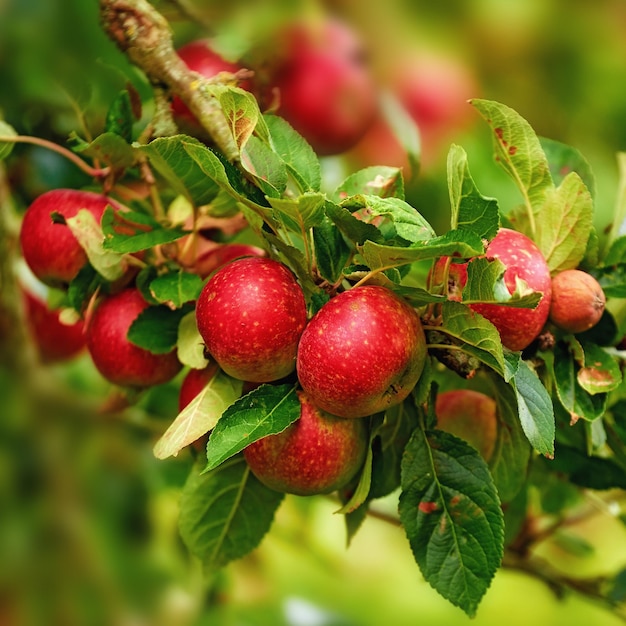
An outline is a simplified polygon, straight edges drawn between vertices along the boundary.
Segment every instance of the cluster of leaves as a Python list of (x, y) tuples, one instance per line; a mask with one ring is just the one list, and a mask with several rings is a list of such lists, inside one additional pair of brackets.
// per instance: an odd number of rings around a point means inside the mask
[[(147, 168), (158, 177), (158, 200), (135, 202), (121, 215), (108, 208), (100, 225), (85, 210), (67, 222), (87, 252), (90, 262), (68, 288), (66, 306), (82, 312), (97, 290), (105, 290), (125, 276), (129, 265), (142, 265), (135, 282), (153, 305), (134, 322), (128, 338), (156, 354), (176, 349), (183, 365), (199, 369), (207, 364), (195, 323), (194, 304), (204, 281), (163, 254), (165, 247), (190, 233), (182, 226), (189, 215), (221, 217), (244, 214), (250, 234), (274, 257), (291, 267), (304, 291), (311, 316), (336, 292), (364, 283), (381, 284), (401, 295), (423, 314), (431, 353), (419, 384), (404, 403), (369, 419), (370, 444), (365, 464), (351, 488), (341, 495), (340, 513), (345, 515), (348, 540), (357, 532), (373, 501), (399, 491), (399, 516), (423, 576), (443, 596), (472, 616), (527, 514), (525, 504), (530, 484), (539, 484), (536, 467), (581, 487), (604, 489), (626, 487), (626, 429), (619, 419), (622, 354), (616, 348), (620, 325), (608, 311), (595, 329), (576, 337), (555, 332), (552, 344), (534, 343), (524, 354), (503, 349), (496, 327), (468, 307), (470, 302), (490, 302), (515, 307), (535, 307), (540, 295), (521, 288), (512, 296), (504, 286), (502, 263), (481, 258), (473, 261), (461, 302), (451, 301), (427, 279), (428, 268), (440, 257), (478, 258), (503, 224), (527, 233), (541, 249), (552, 272), (582, 266), (598, 278), (610, 299), (626, 296), (626, 237), (619, 234), (626, 219), (626, 202), (618, 209), (618, 221), (602, 250), (593, 226), (593, 176), (584, 158), (573, 148), (538, 138), (525, 120), (503, 104), (479, 99), (471, 103), (492, 129), (496, 160), (510, 175), (522, 194), (523, 204), (504, 216), (496, 199), (482, 195), (473, 181), (464, 149), (454, 144), (447, 158), (452, 227), (439, 236), (423, 216), (405, 201), (402, 174), (397, 168), (374, 167), (355, 172), (334, 190), (325, 190), (319, 160), (308, 144), (280, 117), (262, 114), (253, 96), (239, 88), (212, 85), (209, 96), (218, 100), (238, 151), (237, 163), (228, 162), (218, 151), (187, 135), (161, 137), (144, 144), (132, 140), (133, 113), (128, 93), (122, 93), (112, 105), (105, 132), (90, 142), (73, 137), (74, 152), (103, 164), (115, 181), (139, 179)], [(186, 545), (210, 568), (219, 568), (253, 550), (268, 531), (283, 495), (264, 487), (250, 472), (240, 452), (254, 440), (281, 431), (300, 417), (295, 385), (263, 385), (242, 397), (242, 383), (220, 371), (179, 415), (155, 445), (156, 457), (169, 458), (211, 430), (206, 457), (196, 464), (181, 498), (180, 529)], [(467, 442), (437, 429), (433, 403), (439, 385), (453, 386), (460, 376), (488, 383), (498, 404), (498, 433), (494, 454), (488, 463)], [(0, 144), (0, 155), (7, 156), (9, 143)], [(1, 135), (12, 134), (3, 124)]]

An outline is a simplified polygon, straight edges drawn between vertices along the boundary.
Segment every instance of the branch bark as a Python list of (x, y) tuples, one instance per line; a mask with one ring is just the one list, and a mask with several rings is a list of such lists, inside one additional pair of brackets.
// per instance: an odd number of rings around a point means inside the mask
[(188, 68), (175, 52), (169, 22), (146, 0), (100, 0), (100, 15), (103, 28), (107, 34), (127, 56), (132, 63), (142, 70), (157, 90), (165, 86), (171, 91), (179, 95), (207, 132), (219, 150), (232, 162), (238, 160), (238, 151), (228, 124), (216, 99), (208, 94), (202, 87), (208, 83), (207, 79)]

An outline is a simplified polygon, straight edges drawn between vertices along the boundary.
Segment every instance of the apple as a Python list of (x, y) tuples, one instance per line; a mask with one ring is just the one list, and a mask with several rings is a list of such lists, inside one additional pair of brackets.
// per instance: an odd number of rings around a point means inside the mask
[(116, 385), (130, 387), (147, 387), (167, 382), (179, 372), (182, 366), (177, 357), (175, 350), (164, 354), (154, 354), (131, 343), (127, 337), (130, 327), (135, 320), (149, 305), (144, 299), (139, 290), (134, 287), (128, 287), (117, 293), (104, 297), (96, 306), (88, 321), (86, 330), (87, 346), (95, 367), (105, 379)]
[(107, 206), (118, 206), (115, 202), (104, 195), (92, 192), (69, 189), (55, 189), (42, 194), (31, 203), (23, 217), (20, 233), (20, 243), (24, 259), (35, 276), (44, 283), (51, 286), (65, 286), (73, 280), (88, 260), (85, 252), (67, 224), (54, 222), (51, 214), (56, 213), (66, 219), (75, 216), (80, 209), (88, 209), (99, 224)]
[(68, 360), (76, 356), (85, 348), (86, 342), (83, 320), (79, 320), (72, 324), (67, 324), (61, 321), (59, 310), (49, 308), (45, 300), (22, 285), (20, 289), (23, 299), (26, 323), (34, 342), (40, 361), (45, 364), (49, 364)]
[[(540, 301), (534, 309), (524, 308), (515, 308), (497, 304), (475, 303), (469, 305), (471, 309), (477, 312), (494, 324), (498, 331), (503, 345), (513, 351), (523, 350), (538, 336), (547, 321), (550, 310), (552, 283), (549, 268), (543, 255), (531, 239), (522, 233), (506, 228), (501, 228), (486, 248), (485, 255), (487, 259), (498, 259), (505, 265), (504, 280), (505, 284), (510, 293), (515, 293), (517, 278), (524, 280), (531, 289), (542, 293)], [(458, 263), (448, 257), (440, 257), (432, 270), (432, 281), (436, 284), (443, 280), (443, 268), (448, 264), (448, 273), (447, 294), (450, 299), (460, 301), (462, 292), (467, 280), (467, 263)]]
[(332, 155), (342, 153), (355, 144), (363, 135), (373, 120), (377, 110), (377, 88), (364, 58), (363, 46), (354, 32), (346, 25), (334, 19), (315, 21), (302, 20), (289, 23), (277, 36), (278, 60), (268, 71), (271, 88), (278, 101), (277, 113), (289, 122), (310, 144), (319, 155)]
[(297, 358), (297, 375), (302, 387), (314, 403), (324, 410), (337, 416), (355, 418), (362, 417), (382, 411), (403, 401), (409, 394), (419, 379), (424, 366), (426, 355), (425, 337), (418, 314), (408, 303), (385, 287), (365, 285), (353, 288), (338, 294), (323, 305), (305, 328), (299, 344)]
[(494, 450), (497, 433), (497, 410), (495, 400), (486, 394), (470, 389), (460, 389), (441, 392), (437, 395), (435, 407), (438, 428), (465, 440), (477, 450), (486, 461), (490, 459)]
[(231, 261), (215, 272), (205, 285), (197, 301), (196, 312), (197, 325), (208, 352), (226, 373), (238, 379), (251, 382), (271, 382), (285, 377), (295, 369), (297, 345), (307, 320), (306, 304), (303, 292), (292, 273), (284, 264), (269, 258), (247, 257)]
[(353, 479), (364, 462), (368, 440), (365, 420), (349, 420), (330, 415), (317, 407), (306, 393), (298, 391), (301, 408), (300, 418), (280, 433), (268, 436), (256, 441), (245, 448), (243, 454), (253, 474), (267, 487), (281, 492), (305, 496), (330, 493), (345, 486)]
[(266, 255), (265, 250), (256, 246), (240, 243), (222, 243), (215, 246), (207, 250), (198, 256), (195, 262), (194, 271), (204, 279), (212, 273), (229, 262), (239, 258), (248, 257), (263, 257)]
[(561, 329), (571, 333), (578, 333), (588, 330), (597, 324), (601, 318), (605, 308), (606, 298), (601, 286), (595, 278), (588, 273), (577, 269), (569, 269), (556, 274), (552, 280), (552, 297), (549, 316), (551, 322)]
[[(235, 74), (243, 69), (240, 65), (226, 60), (212, 48), (211, 42), (205, 38), (189, 42), (178, 49), (177, 54), (189, 69), (196, 72), (205, 78), (211, 78), (222, 72)], [(171, 104), (172, 112), (177, 123), (185, 130), (195, 130), (199, 128), (198, 122), (193, 114), (179, 96), (174, 95)], [(249, 80), (243, 80), (238, 84), (242, 89), (250, 90), (252, 86)]]

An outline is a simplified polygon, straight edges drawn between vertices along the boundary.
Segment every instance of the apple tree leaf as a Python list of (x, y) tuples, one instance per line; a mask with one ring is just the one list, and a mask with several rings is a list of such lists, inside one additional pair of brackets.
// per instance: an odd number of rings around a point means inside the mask
[(120, 136), (129, 144), (132, 140), (132, 127), (135, 120), (131, 99), (129, 92), (125, 89), (118, 93), (114, 98), (107, 112), (105, 122), (105, 128), (106, 132), (114, 133)]
[(415, 559), (425, 579), (437, 592), (472, 617), (501, 563), (504, 537), (503, 515), (497, 491), (485, 462), (477, 451), (464, 441), (448, 433), (439, 430), (427, 431), (416, 429), (406, 447), (402, 461), (402, 474), (399, 513)]
[(622, 375), (620, 367), (614, 356), (610, 354), (602, 348), (592, 343), (584, 342), (582, 345), (584, 353), (584, 364), (577, 373), (577, 380), (581, 387), (591, 395), (601, 394), (605, 394), (618, 388), (622, 381)]
[(13, 150), (14, 142), (10, 141), (3, 140), (3, 138), (8, 138), (17, 136), (17, 133), (14, 128), (4, 121), (5, 120), (0, 119), (0, 160), (6, 159), (10, 154)]
[(540, 143), (548, 161), (552, 178), (556, 185), (560, 185), (564, 178), (572, 172), (576, 172), (580, 177), (589, 191), (592, 197), (594, 197), (596, 188), (595, 177), (588, 161), (578, 149), (566, 144), (550, 138), (543, 137), (539, 137)]
[(97, 137), (89, 143), (83, 142), (78, 146), (74, 146), (74, 151), (99, 161), (113, 168), (129, 168), (136, 164), (139, 153), (121, 136), (114, 132), (105, 132)]
[(404, 200), (404, 183), (401, 169), (388, 166), (372, 166), (357, 171), (348, 176), (335, 190), (331, 195), (332, 200), (339, 203), (352, 196), (361, 194), (366, 196), (393, 197)]
[(323, 220), (312, 229), (316, 266), (321, 276), (331, 284), (337, 282), (342, 275), (343, 270), (351, 256), (353, 251), (349, 244), (345, 240), (340, 231), (328, 217), (324, 217)]
[(156, 458), (164, 459), (170, 456), (176, 456), (178, 452), (214, 428), (223, 413), (241, 394), (243, 382), (226, 375), (222, 370), (218, 370), (196, 397), (181, 411), (155, 445), (153, 451)]
[(287, 230), (305, 235), (309, 229), (320, 224), (324, 218), (324, 212), (326, 200), (324, 195), (320, 193), (307, 193), (295, 198), (268, 198), (269, 202), (275, 210), (276, 219), (280, 221)]
[(286, 188), (288, 181), (288, 175), (287, 168), (280, 157), (268, 145), (255, 136), (251, 136), (247, 142), (241, 153), (241, 163), (244, 169), (254, 177), (256, 184), (267, 197), (279, 198)]
[(285, 384), (283, 385), (261, 385), (229, 406), (215, 426), (207, 446), (207, 465), (204, 471), (210, 471), (258, 439), (281, 432), (300, 417), (301, 406), (294, 385)]
[(270, 528), (276, 511), (285, 495), (266, 487), (255, 478), (242, 456), (237, 455), (210, 472), (200, 472), (195, 466), (182, 491), (180, 502), (179, 528), (183, 541), (192, 554), (200, 558), (205, 568), (215, 572), (232, 561), (244, 556), (257, 547)]
[(198, 330), (195, 309), (185, 314), (181, 319), (179, 323), (178, 335), (176, 347), (178, 359), (182, 364), (194, 369), (203, 369), (209, 363), (204, 355), (205, 344)]
[(470, 173), (465, 149), (453, 143), (448, 154), (447, 167), (448, 184), (451, 206), (451, 229), (471, 230), (480, 237), (490, 240), (496, 235), (500, 225), (500, 219), (497, 199), (484, 197), (478, 190)]
[(181, 319), (193, 309), (193, 305), (189, 304), (174, 310), (165, 305), (150, 306), (142, 311), (133, 322), (129, 328), (127, 336), (129, 341), (139, 347), (149, 351), (154, 354), (167, 354), (176, 348), (180, 323)]
[(180, 308), (183, 304), (196, 300), (203, 286), (203, 281), (198, 275), (180, 270), (161, 275), (150, 282), (149, 288), (152, 296), (158, 302), (166, 304), (172, 308)]

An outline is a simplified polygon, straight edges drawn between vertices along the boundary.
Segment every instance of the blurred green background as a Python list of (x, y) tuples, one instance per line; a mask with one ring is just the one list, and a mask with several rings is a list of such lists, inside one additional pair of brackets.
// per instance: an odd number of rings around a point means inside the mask
[[(204, 574), (182, 545), (177, 532), (177, 500), (193, 458), (187, 453), (166, 462), (154, 459), (151, 446), (176, 414), (178, 380), (149, 392), (135, 408), (113, 413), (101, 410), (112, 394), (84, 355), (67, 365), (33, 366), (32, 347), (18, 329), (1, 324), (0, 399), (0, 625), (273, 625), (460, 625), (471, 621), (440, 597), (422, 579), (401, 529), (379, 518), (368, 519), (347, 550), (342, 519), (333, 500), (287, 497), (270, 535), (256, 552), (213, 576)], [(497, 197), (504, 211), (518, 202), (515, 190), (493, 162), (489, 132), (464, 99), (478, 96), (500, 101), (519, 111), (540, 134), (574, 145), (587, 157), (597, 178), (596, 225), (600, 231), (610, 224), (619, 181), (615, 153), (626, 149), (626, 4), (621, 0), (394, 0), (383, 3), (337, 0), (315, 5), (311, 2), (180, 2), (155, 3), (171, 21), (177, 43), (208, 33), (235, 51), (285, 12), (324, 10), (339, 13), (361, 33), (369, 48), (371, 62), (382, 89), (391, 86), (398, 68), (407, 77), (415, 59), (440, 58), (458, 79), (451, 106), (440, 123), (441, 133), (424, 138), (423, 170), (408, 186), (409, 199), (441, 232), (447, 227), (448, 211), (445, 159), (451, 141), (465, 146), (472, 173), (482, 193)], [(151, 93), (142, 77), (100, 30), (95, 0), (0, 0), (0, 115), (18, 131), (64, 143), (71, 131), (98, 133), (110, 101), (130, 81), (147, 101)], [(537, 623), (606, 626), (622, 623), (615, 614), (572, 594), (558, 600), (545, 584), (522, 573), (500, 570), (473, 621), (476, 626)], [(3, 210), (1, 255), (14, 255), (19, 215), (36, 195), (52, 187), (79, 186), (88, 182), (66, 161), (40, 148), (18, 146), (0, 176), (0, 201)], [(570, 529), (570, 542), (543, 546), (542, 553), (554, 567), (583, 576), (616, 572), (626, 564), (626, 530), (600, 503), (597, 514)], [(325, 171), (330, 180), (371, 159), (387, 158), (384, 145), (375, 142), (373, 151), (326, 160)], [(380, 503), (381, 517), (395, 512), (394, 498)], [(3, 298), (14, 288), (6, 273), (0, 275)], [(432, 97), (445, 96), (443, 85)], [(572, 553), (573, 537), (580, 549)]]

